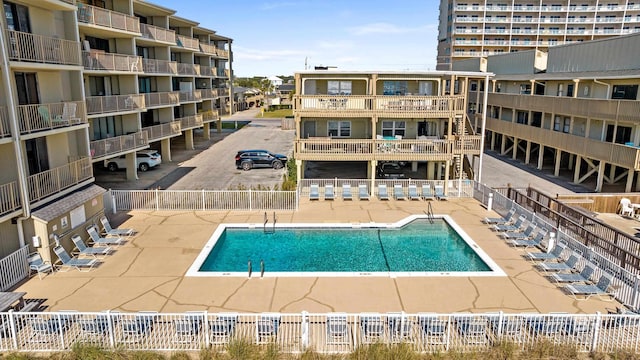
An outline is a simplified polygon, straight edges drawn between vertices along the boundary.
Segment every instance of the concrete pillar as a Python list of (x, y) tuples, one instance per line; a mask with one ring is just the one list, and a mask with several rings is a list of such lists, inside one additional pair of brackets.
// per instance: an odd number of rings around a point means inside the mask
[(170, 143), (170, 138), (166, 138), (161, 140), (161, 151), (162, 161), (165, 162), (171, 162), (172, 160), (171, 148)]
[(442, 167), (443, 163), (441, 162), (437, 162), (436, 173), (436, 179), (438, 180), (442, 179)]
[(576, 155), (571, 154), (567, 154), (569, 155), (569, 159), (568, 168), (570, 170), (572, 170), (574, 165), (574, 159)]
[(450, 169), (451, 161), (447, 161), (445, 162), (444, 177), (445, 182), (444, 193), (447, 194), (448, 192), (448, 188), (450, 176)]
[(184, 130), (185, 144), (185, 149), (188, 150), (193, 150), (195, 149), (194, 145), (193, 130), (194, 129)]
[(411, 168), (412, 172), (417, 172), (418, 170), (418, 162), (416, 161), (412, 161), (411, 164)]
[(432, 161), (428, 161), (427, 164), (427, 180), (434, 180), (435, 178), (435, 164), (438, 162)]
[(501, 155), (505, 153), (506, 147), (507, 136), (503, 134), (501, 137), (501, 152), (500, 150)]
[(617, 166), (613, 164), (611, 164), (609, 174), (609, 183), (613, 183), (615, 178), (615, 174)]
[(531, 141), (527, 141), (526, 145), (525, 156), (525, 164), (529, 164), (530, 163), (531, 147)]
[(126, 179), (129, 180), (138, 180), (137, 172), (136, 159), (136, 154), (137, 153), (133, 152), (132, 153), (128, 153), (125, 155), (126, 171)]
[(596, 186), (595, 191), (597, 192), (601, 192), (604, 178), (605, 166), (605, 162), (601, 160), (598, 166), (598, 173)]
[(627, 179), (625, 188), (625, 192), (631, 192), (635, 173), (634, 169), (628, 169)]
[[(637, 180), (636, 183), (635, 190), (636, 192), (640, 192), (640, 180)], [(635, 175), (635, 170), (634, 173)]]
[(561, 161), (562, 151), (558, 149), (556, 149), (555, 159), (554, 176), (559, 176)]
[(537, 169), (542, 171), (544, 159), (544, 145), (540, 144), (539, 147), (538, 160)]
[(372, 160), (369, 162), (370, 166), (368, 168), (368, 178), (370, 179), (370, 183), (369, 190), (371, 197), (373, 197), (375, 186), (376, 174), (377, 160)]
[(302, 180), (304, 175), (304, 166), (306, 166), (305, 162), (302, 160), (295, 159), (296, 167), (296, 176), (298, 180)]
[(495, 149), (495, 137), (496, 139), (495, 133), (491, 133), (492, 137), (491, 135), (490, 149), (493, 150)]
[(573, 181), (574, 183), (578, 183), (580, 178), (580, 173), (581, 163), (582, 157), (578, 155), (577, 154), (576, 158), (574, 170), (574, 176)]
[(512, 155), (512, 159), (517, 159), (517, 155), (519, 139), (514, 137), (513, 142)]
[(219, 134), (222, 133), (222, 121), (220, 117), (219, 117), (217, 121), (216, 122), (217, 133)]
[(210, 123), (204, 123), (203, 126), (203, 133), (204, 137), (206, 140), (210, 140)]

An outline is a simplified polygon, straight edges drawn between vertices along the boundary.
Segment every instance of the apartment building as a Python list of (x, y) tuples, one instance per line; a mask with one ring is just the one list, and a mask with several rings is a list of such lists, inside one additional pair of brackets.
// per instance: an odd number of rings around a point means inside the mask
[(450, 0), (440, 0), (440, 8), (437, 65), (437, 70), (450, 70), (453, 62), (461, 59), (534, 49), (544, 50), (553, 46), (599, 39), (632, 33), (640, 31), (640, 3), (634, 0)]
[(294, 154), (300, 180), (304, 175), (302, 171), (308, 162), (357, 162), (364, 165), (360, 178), (367, 178), (374, 182), (377, 166), (382, 162), (390, 161), (410, 163), (415, 179), (444, 180), (474, 177), (466, 171), (472, 167), (464, 165), (468, 158), (480, 157), (481, 151), (481, 136), (469, 131), (467, 112), (467, 91), (471, 81), (487, 82), (492, 74), (476, 72), (359, 72), (317, 70), (295, 73), (294, 113), (296, 130)]
[[(46, 260), (51, 258), (54, 233), (67, 245), (72, 234), (86, 236), (85, 227), (104, 213), (103, 195), (105, 190), (94, 184), (93, 167), (112, 157), (125, 155), (129, 164), (135, 164), (135, 151), (154, 146), (160, 148), (166, 162), (171, 160), (171, 138), (183, 136), (187, 147), (193, 147), (193, 129), (203, 128), (204, 136), (208, 136), (211, 124), (233, 108), (231, 81), (231, 39), (199, 26), (197, 22), (177, 17), (175, 11), (140, 0), (17, 0), (4, 2), (0, 24), (4, 31), (0, 32), (0, 77), (2, 81), (0, 101), (0, 178), (0, 257), (4, 257), (27, 244), (35, 245)], [(127, 166), (127, 178), (135, 179), (137, 175), (135, 166)]]
[[(595, 184), (594, 191), (604, 191), (606, 186), (615, 191), (640, 191), (640, 180), (637, 175), (640, 170), (640, 100), (638, 93), (640, 74), (637, 57), (640, 46), (640, 33), (625, 36), (549, 48), (547, 53), (536, 50), (454, 62), (455, 69), (477, 69), (495, 73), (488, 95), (486, 121), (486, 141), (489, 148), (527, 163), (535, 164), (541, 171), (545, 165), (552, 165), (554, 175), (568, 174), (576, 184), (586, 183)], [(484, 109), (483, 96), (477, 92), (470, 92), (470, 111)], [(481, 115), (477, 114), (475, 123), (479, 127)]]

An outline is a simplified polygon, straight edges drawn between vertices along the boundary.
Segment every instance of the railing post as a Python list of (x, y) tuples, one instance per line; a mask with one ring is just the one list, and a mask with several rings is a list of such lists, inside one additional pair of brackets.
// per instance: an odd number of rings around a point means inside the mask
[(639, 303), (638, 305), (639, 295), (640, 279), (640, 275), (636, 275), (636, 276), (633, 289), (633, 293), (632, 297), (633, 301), (632, 306), (634, 311), (638, 311), (640, 307)]
[(205, 211), (206, 211), (205, 196), (205, 191), (206, 190), (202, 189), (202, 210)]
[(301, 350), (303, 351), (307, 349), (309, 345), (309, 320), (308, 313), (304, 310), (301, 314), (302, 327), (301, 342), (302, 348)]
[(13, 309), (10, 309), (8, 313), (10, 328), (11, 333), (11, 337), (13, 349), (18, 350), (17, 334), (16, 321), (14, 311)]
[(594, 325), (593, 337), (590, 349), (591, 352), (594, 352), (596, 349), (598, 344), (599, 334), (600, 329), (602, 320), (601, 319), (601, 314), (598, 310), (598, 312), (596, 312), (595, 324)]
[(156, 211), (159, 210), (159, 203), (158, 194), (158, 190), (156, 187), (155, 192), (155, 199)]
[(117, 210), (116, 205), (117, 207), (116, 199), (115, 195), (111, 189), (109, 189), (110, 195), (111, 193), (112, 207), (112, 213), (115, 214), (116, 214)]
[(111, 313), (111, 309), (106, 311), (108, 330), (109, 344), (112, 349), (115, 348), (115, 339), (114, 322), (112, 316), (114, 315)]
[(499, 310), (498, 327), (498, 328), (496, 336), (497, 336), (499, 340), (502, 340), (503, 329), (504, 313), (502, 310), (500, 312)]
[(493, 193), (492, 192), (488, 194), (487, 209), (489, 212), (492, 211), (493, 199)]
[(250, 187), (248, 190), (249, 205), (249, 209), (251, 212), (252, 208), (252, 192)]
[(204, 338), (205, 345), (207, 348), (209, 347), (211, 342), (210, 339), (209, 333), (210, 329), (208, 319), (208, 312), (206, 309), (203, 313), (204, 321), (203, 320), (204, 327), (204, 331), (203, 331), (205, 339)]

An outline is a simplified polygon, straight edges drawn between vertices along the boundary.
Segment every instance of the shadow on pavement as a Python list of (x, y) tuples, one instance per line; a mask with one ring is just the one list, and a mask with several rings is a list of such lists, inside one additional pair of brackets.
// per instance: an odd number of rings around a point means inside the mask
[(159, 180), (150, 185), (146, 190), (157, 189), (167, 189), (173, 184), (196, 168), (192, 167), (178, 167), (165, 176)]

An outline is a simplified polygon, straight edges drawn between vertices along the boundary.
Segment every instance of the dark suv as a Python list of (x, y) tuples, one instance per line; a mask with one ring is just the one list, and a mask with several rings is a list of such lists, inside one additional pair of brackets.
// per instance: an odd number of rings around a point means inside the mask
[(237, 153), (235, 157), (236, 168), (241, 168), (246, 171), (251, 169), (254, 167), (271, 167), (275, 169), (281, 169), (287, 161), (287, 157), (285, 155), (275, 154), (266, 150), (242, 150)]
[(378, 165), (377, 170), (377, 177), (383, 179), (393, 179), (406, 178), (402, 167), (400, 163), (394, 162), (385, 162)]

